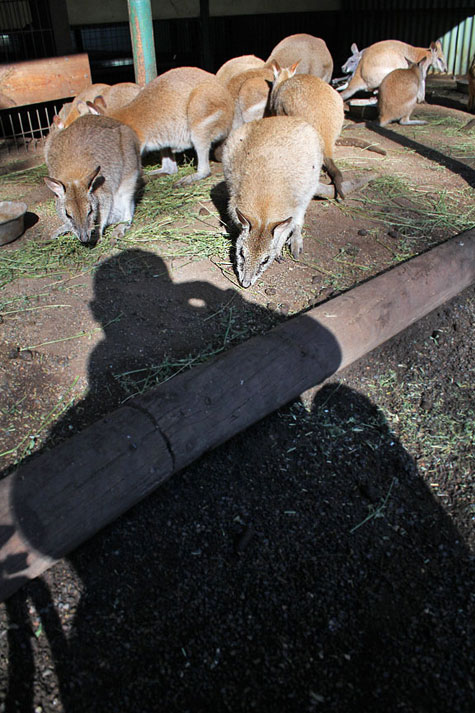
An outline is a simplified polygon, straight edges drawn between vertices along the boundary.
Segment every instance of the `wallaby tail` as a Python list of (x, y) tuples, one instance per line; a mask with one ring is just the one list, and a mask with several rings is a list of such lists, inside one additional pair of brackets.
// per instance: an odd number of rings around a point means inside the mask
[(387, 152), (383, 149), (379, 147), (374, 145), (369, 142), (362, 139), (351, 137), (343, 138), (341, 137), (336, 140), (336, 145), (353, 146), (368, 150), (377, 153), (381, 155), (387, 155)]

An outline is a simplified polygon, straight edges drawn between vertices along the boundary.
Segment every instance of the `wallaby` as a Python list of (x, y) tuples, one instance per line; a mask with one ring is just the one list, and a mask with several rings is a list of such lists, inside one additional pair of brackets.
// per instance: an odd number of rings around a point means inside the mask
[(142, 89), (135, 99), (125, 106), (112, 111), (102, 105), (94, 104), (89, 109), (94, 113), (105, 113), (132, 128), (138, 137), (142, 153), (155, 150), (162, 150), (162, 164), (161, 168), (151, 172), (172, 174), (178, 172), (174, 153), (193, 148), (196, 152), (198, 161), (197, 172), (183, 178), (175, 185), (186, 185), (210, 175), (209, 152), (212, 144), (226, 137), (230, 129), (234, 110), (232, 98), (226, 88), (214, 75), (195, 67), (180, 67), (168, 71), (154, 79)]
[(469, 112), (475, 112), (475, 54), (474, 54), (468, 73), (468, 84), (469, 94), (468, 103), (467, 107)]
[(253, 55), (243, 55), (231, 59), (227, 61), (220, 67), (216, 73), (216, 77), (225, 85), (236, 75), (241, 73), (250, 69), (255, 69), (264, 66), (265, 61)]
[(243, 287), (250, 287), (280, 254), (286, 242), (290, 242), (293, 257), (297, 258), (303, 248), (301, 231), (307, 206), (320, 187), (320, 171), (323, 157), (321, 139), (316, 130), (301, 118), (277, 116), (246, 123), (231, 133), (225, 144), (223, 154), (223, 170), (229, 194), (228, 212), (241, 231), (236, 244), (237, 274)]
[(332, 79), (331, 83), (338, 91), (342, 91), (347, 88), (349, 81), (353, 75), (364, 51), (365, 50), (358, 50), (356, 43), (352, 43), (351, 48), (352, 54), (342, 66), (342, 71), (349, 76)]
[(359, 50), (357, 44), (352, 42), (351, 49), (352, 54), (342, 66), (342, 70), (345, 74), (349, 74), (353, 75), (360, 60), (364, 51), (365, 50)]
[(111, 111), (125, 105), (134, 99), (141, 90), (140, 85), (130, 82), (124, 82), (113, 85), (101, 84), (93, 85), (79, 94), (73, 101), (69, 112), (64, 116), (59, 115), (60, 121), (55, 121), (56, 128), (66, 128), (81, 115), (90, 113), (87, 101), (96, 102), (100, 96)]
[(51, 129), (61, 129), (70, 124), (81, 115), (77, 107), (78, 103), (82, 102), (92, 101), (106, 89), (111, 85), (103, 83), (97, 83), (90, 85), (83, 90), (71, 101), (64, 104), (58, 113), (53, 119), (53, 123)]
[(263, 117), (269, 97), (270, 86), (274, 78), (272, 66), (264, 65), (262, 67), (248, 70), (235, 75), (231, 79), (227, 85), (230, 94), (234, 102), (234, 113), (232, 127), (234, 129), (240, 126), (244, 123)]
[(335, 143), (341, 132), (344, 119), (344, 110), (342, 96), (321, 78), (307, 74), (296, 74), (297, 63), (288, 68), (282, 68), (274, 61), (273, 67), (274, 79), (269, 100), (269, 113), (276, 115), (296, 116), (305, 120), (315, 128), (322, 140), (323, 148), (323, 163), (334, 184), (338, 194), (344, 199), (343, 175), (334, 162), (334, 151)]
[(403, 69), (408, 67), (408, 61), (416, 63), (425, 58), (429, 58), (433, 67), (442, 72), (447, 72), (447, 65), (440, 41), (432, 42), (429, 49), (415, 47), (397, 40), (385, 40), (371, 45), (365, 49), (347, 88), (343, 90), (342, 96), (345, 101), (360, 90), (370, 91), (378, 88), (385, 76), (395, 69)]
[(55, 194), (57, 213), (64, 222), (52, 237), (71, 231), (84, 243), (95, 243), (101, 237), (106, 226), (115, 223), (125, 223), (116, 230), (117, 235), (123, 234), (132, 221), (135, 208), (135, 195), (141, 176), (140, 149), (136, 134), (128, 127), (113, 118), (89, 115), (80, 117), (67, 128), (50, 132), (45, 143), (45, 159), (49, 174), (44, 180), (46, 184)]
[(406, 69), (396, 69), (389, 73), (383, 80), (379, 88), (378, 96), (379, 124), (383, 127), (393, 121), (397, 121), (404, 125), (420, 125), (428, 123), (422, 120), (411, 120), (410, 115), (417, 103), (424, 100), (425, 92), (425, 79), (427, 70), (431, 60), (423, 57), (418, 63), (409, 62), (410, 67)]
[(330, 82), (333, 70), (333, 59), (324, 40), (311, 35), (302, 33), (289, 36), (285, 38), (275, 46), (268, 58), (266, 64), (270, 66), (274, 59), (281, 67), (290, 66), (299, 61), (297, 73), (306, 74), (310, 74), (321, 78), (326, 82)]

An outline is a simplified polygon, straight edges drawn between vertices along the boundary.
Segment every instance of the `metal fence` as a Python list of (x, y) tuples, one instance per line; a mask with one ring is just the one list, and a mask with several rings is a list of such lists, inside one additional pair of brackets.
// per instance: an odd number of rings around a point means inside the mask
[(52, 56), (56, 54), (56, 49), (52, 27), (49, 4), (48, 0), (36, 0), (32, 2), (25, 0), (0, 0), (0, 62), (13, 62)]

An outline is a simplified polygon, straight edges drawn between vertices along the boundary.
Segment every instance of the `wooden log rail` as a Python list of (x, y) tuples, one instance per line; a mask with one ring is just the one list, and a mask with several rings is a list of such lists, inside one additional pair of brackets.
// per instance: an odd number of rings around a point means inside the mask
[(156, 387), (143, 397), (136, 398), (90, 427), (55, 448), (32, 459), (0, 482), (0, 600), (4, 599), (149, 494), (174, 473), (223, 442), (364, 355), (456, 295), (475, 281), (475, 229), (460, 234), (435, 248), (378, 276), (344, 294), (284, 323), (263, 336), (253, 338), (211, 361)]

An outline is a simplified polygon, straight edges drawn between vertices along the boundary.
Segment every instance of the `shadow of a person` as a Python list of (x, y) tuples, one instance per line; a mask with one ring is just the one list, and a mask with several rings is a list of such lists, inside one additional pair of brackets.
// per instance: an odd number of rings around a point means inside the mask
[[(56, 696), (67, 713), (159, 711), (165, 713), (244, 711), (340, 711), (469, 713), (473, 706), (470, 600), (474, 582), (470, 554), (458, 532), (417, 471), (414, 462), (390, 430), (381, 412), (365, 397), (337, 382), (320, 389), (309, 412), (296, 402), (277, 411), (198, 460), (57, 565), (53, 576), (32, 582), (9, 600), (10, 610), (26, 614), (25, 597), (34, 602), (46, 635), (34, 649), (16, 629), (10, 635), (9, 682), (6, 711), (17, 711), (15, 700), (22, 700), (22, 713), (33, 709), (39, 699), (32, 678), (36, 665), (54, 670), (52, 688), (40, 698), (44, 710), (53, 710), (52, 697)], [(122, 335), (114, 321), (114, 334), (106, 332), (113, 348), (106, 357), (105, 344), (99, 345), (91, 357), (91, 383), (101, 389), (104, 369), (119, 349), (119, 368), (128, 368), (139, 338)], [(169, 289), (168, 297), (182, 306), (197, 295), (210, 306), (207, 287), (190, 284)], [(58, 618), (57, 601), (62, 597), (72, 615), (66, 634)], [(143, 280), (137, 280), (138, 303), (149, 314), (143, 296)], [(79, 581), (81, 592), (67, 591), (70, 579)], [(27, 672), (22, 683), (17, 670), (24, 660)], [(204, 323), (203, 306), (194, 317)]]

